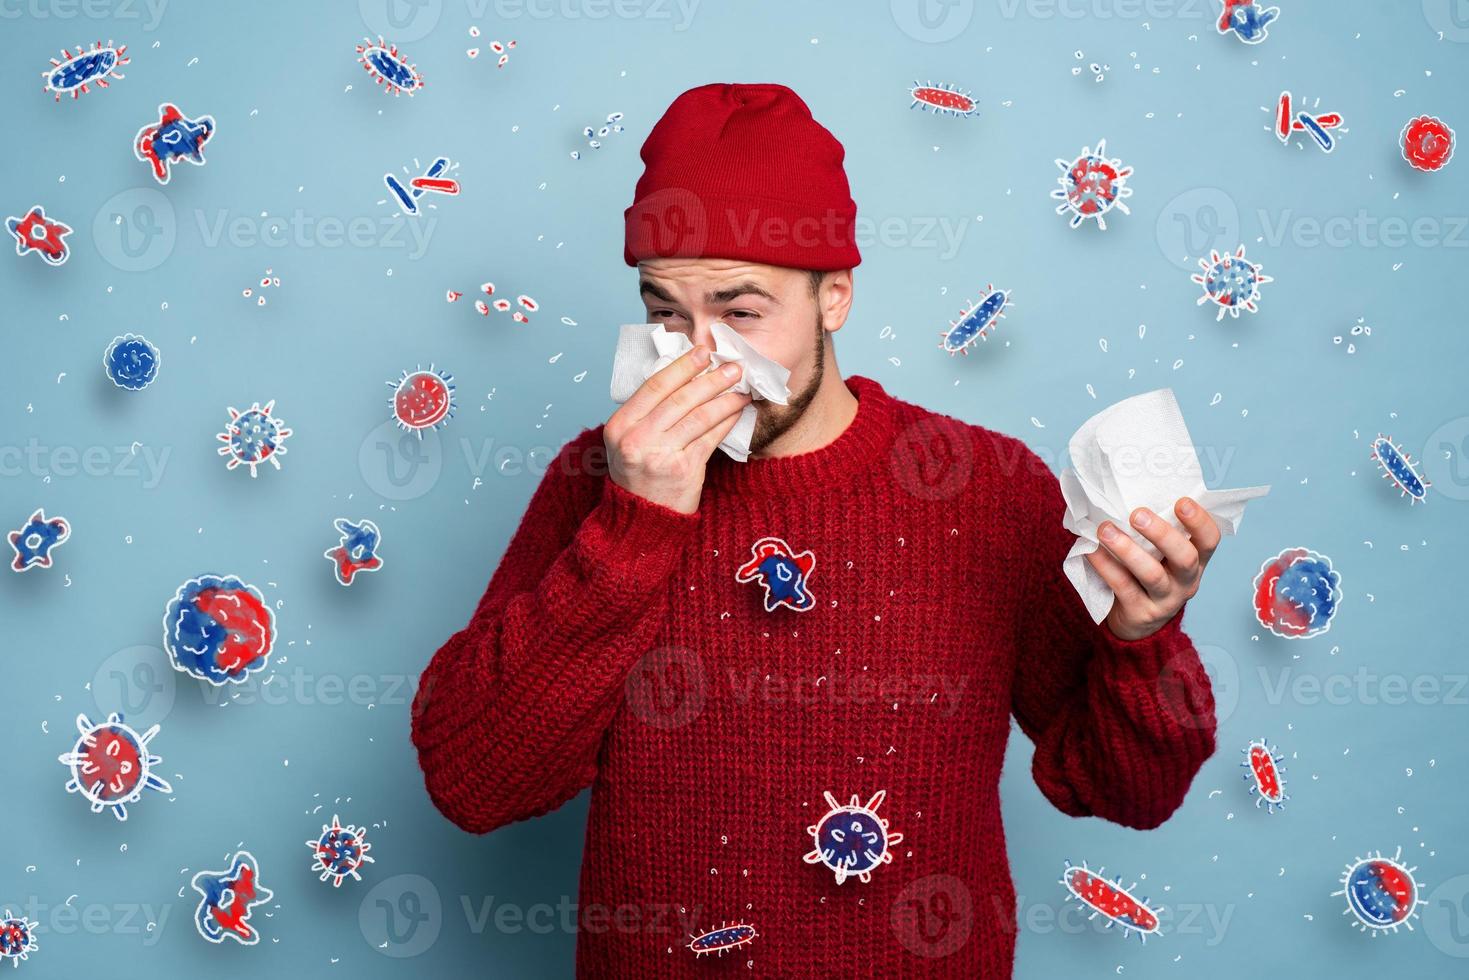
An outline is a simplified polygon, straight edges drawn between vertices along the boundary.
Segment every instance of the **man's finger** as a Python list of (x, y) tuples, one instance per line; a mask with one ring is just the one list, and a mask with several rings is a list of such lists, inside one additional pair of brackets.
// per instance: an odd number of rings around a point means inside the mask
[[(751, 402), (751, 396), (743, 393), (727, 392), (699, 405), (672, 426), (668, 431), (672, 446), (677, 449), (684, 449), (702, 438), (712, 430), (719, 427), (732, 416), (737, 421), (745, 406)], [(715, 445), (725, 437), (720, 436)]]
[(1188, 532), (1199, 554), (1201, 566), (1206, 565), (1217, 548), (1221, 538), (1220, 529), (1211, 515), (1195, 501), (1185, 496), (1176, 503), (1175, 511), (1184, 527)]
[(671, 394), (705, 369), (709, 362), (709, 349), (697, 345), (693, 348), (651, 376), (613, 415), (628, 424), (638, 422), (647, 416)]
[[(725, 373), (726, 365), (704, 374), (694, 377), (669, 395), (643, 419), (643, 424), (658, 432), (672, 431), (681, 421), (700, 406), (711, 401), (726, 391), (739, 380), (739, 368), (735, 365), (733, 376)], [(694, 435), (702, 434), (702, 430)]]
[(1131, 514), (1131, 523), (1145, 537), (1158, 548), (1168, 563), (1168, 570), (1183, 584), (1192, 585), (1202, 572), (1202, 565), (1198, 551), (1188, 536), (1147, 508), (1138, 508)]
[(1104, 548), (1100, 548), (1084, 557), (1099, 574), (1111, 589), (1119, 602), (1129, 603), (1141, 598), (1145, 598), (1146, 594), (1129, 570), (1124, 566)]
[(1106, 521), (1101, 526), (1099, 535), (1102, 545), (1120, 561), (1144, 589), (1156, 600), (1166, 596), (1172, 584), (1172, 578), (1160, 562), (1149, 554), (1110, 521)]
[[(737, 423), (743, 410), (742, 405), (702, 435), (689, 444), (686, 451), (698, 454), (701, 459), (708, 459)], [(749, 396), (736, 396), (743, 399)], [(721, 401), (728, 396), (721, 396)]]

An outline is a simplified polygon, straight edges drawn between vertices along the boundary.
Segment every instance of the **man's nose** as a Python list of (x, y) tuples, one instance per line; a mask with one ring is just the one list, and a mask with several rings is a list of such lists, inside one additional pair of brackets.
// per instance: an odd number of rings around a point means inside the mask
[(696, 345), (701, 345), (713, 351), (715, 344), (712, 329), (713, 319), (701, 319), (697, 320), (690, 340)]

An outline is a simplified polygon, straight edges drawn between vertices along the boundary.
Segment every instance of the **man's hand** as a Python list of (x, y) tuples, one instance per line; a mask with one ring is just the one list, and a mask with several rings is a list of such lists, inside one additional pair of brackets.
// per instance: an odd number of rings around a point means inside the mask
[(727, 391), (739, 380), (741, 368), (732, 364), (702, 375), (709, 362), (710, 351), (699, 345), (647, 379), (632, 397), (614, 412), (604, 427), (604, 440), (608, 452), (610, 478), (629, 492), (689, 515), (698, 509), (708, 459), (737, 422), (751, 395)]
[(1220, 532), (1212, 517), (1190, 497), (1178, 500), (1174, 509), (1185, 531), (1176, 528), (1146, 508), (1139, 508), (1131, 514), (1131, 525), (1160, 551), (1162, 560), (1153, 557), (1108, 520), (1099, 526), (1100, 549), (1085, 557), (1113, 590), (1116, 599), (1105, 623), (1120, 640), (1142, 639), (1165, 625), (1198, 590), (1201, 577), (1221, 538)]

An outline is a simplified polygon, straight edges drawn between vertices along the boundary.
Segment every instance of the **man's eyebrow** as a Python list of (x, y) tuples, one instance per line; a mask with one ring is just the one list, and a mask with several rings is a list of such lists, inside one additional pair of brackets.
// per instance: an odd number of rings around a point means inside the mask
[(778, 304), (778, 300), (769, 292), (752, 282), (746, 282), (706, 294), (706, 301), (712, 305), (729, 302), (744, 295), (756, 295)]
[(651, 296), (660, 301), (671, 304), (675, 303), (672, 297), (664, 290), (652, 282), (646, 279), (640, 279), (639, 290), (640, 296)]

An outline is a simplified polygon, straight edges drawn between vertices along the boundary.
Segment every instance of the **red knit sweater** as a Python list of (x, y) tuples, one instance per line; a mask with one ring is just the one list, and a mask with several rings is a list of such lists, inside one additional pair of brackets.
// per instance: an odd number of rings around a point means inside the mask
[[(893, 399), (874, 381), (854, 376), (847, 384), (860, 403), (854, 422), (832, 444), (808, 454), (736, 464), (717, 452), (710, 463), (699, 513), (687, 516), (642, 499), (605, 478), (600, 427), (575, 438), (548, 471), (472, 619), (433, 656), (415, 704), (413, 734), (432, 800), (456, 825), (478, 834), (555, 809), (590, 784), (592, 797), (581, 879), (578, 975), (603, 978), (758, 976), (1010, 977), (1015, 910), (997, 789), (1012, 715), (1035, 744), (1033, 779), (1060, 810), (1148, 829), (1174, 812), (1214, 745), (1213, 699), (1205, 672), (1176, 619), (1149, 639), (1125, 643), (1091, 622), (1061, 567), (1073, 537), (1061, 527), (1062, 502), (1054, 475), (1018, 441)], [(886, 791), (876, 811), (902, 839), (866, 883), (803, 860), (832, 794), (840, 804)], [(815, 555), (809, 612), (765, 608), (763, 587), (735, 580), (755, 541), (772, 535)], [(750, 924), (759, 936), (719, 960), (687, 949), (692, 935), (724, 924)]]

